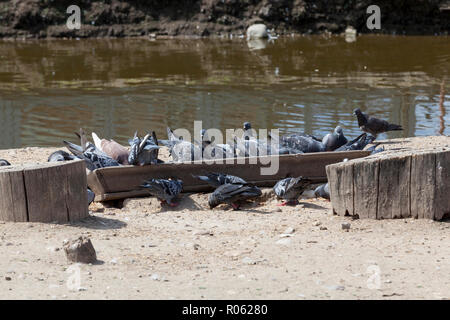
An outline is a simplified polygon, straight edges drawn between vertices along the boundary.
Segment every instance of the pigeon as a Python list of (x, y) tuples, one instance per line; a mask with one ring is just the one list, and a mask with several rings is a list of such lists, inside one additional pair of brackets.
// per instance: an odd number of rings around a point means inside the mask
[(119, 163), (123, 165), (129, 165), (128, 159), (129, 153), (128, 149), (115, 141), (114, 140), (100, 139), (96, 133), (92, 131), (92, 137), (95, 145), (97, 149), (103, 152)]
[(159, 147), (155, 132), (153, 131), (151, 137), (148, 133), (142, 140), (138, 137), (136, 132), (133, 138), (128, 141), (131, 147), (128, 158), (128, 163), (132, 165), (139, 165), (141, 166), (151, 164), (155, 164), (159, 163), (158, 160)]
[(382, 143), (377, 143), (370, 147), (371, 148), (366, 149), (367, 151), (371, 151), (371, 155), (381, 152), (385, 151), (384, 147), (378, 148), (377, 150), (377, 147)]
[(149, 193), (157, 198), (161, 203), (161, 205), (166, 202), (169, 206), (174, 207), (179, 204), (174, 201), (182, 190), (183, 188), (183, 181), (176, 179), (169, 179), (171, 180), (163, 179), (152, 179), (145, 182), (141, 187), (146, 189)]
[(91, 143), (87, 143), (85, 148), (64, 140), (63, 142), (66, 146), (68, 150), (78, 158), (83, 160), (86, 162), (86, 166), (88, 170), (93, 171), (93, 170), (105, 167), (120, 166), (118, 162), (99, 150)]
[(95, 195), (93, 191), (91, 191), (88, 187), (87, 191), (88, 201), (88, 205), (89, 205), (94, 201), (95, 197)]
[(330, 200), (329, 185), (328, 183), (318, 186), (314, 191), (314, 193), (316, 197), (321, 197)]
[(168, 147), (170, 154), (175, 162), (186, 162), (198, 160), (201, 160), (202, 156), (201, 148), (197, 146), (176, 136), (170, 128), (167, 128), (168, 140), (160, 140), (159, 142), (164, 145)]
[(216, 144), (209, 138), (207, 133), (205, 129), (202, 129), (201, 132), (202, 144), (201, 142), (202, 148), (202, 157), (206, 159), (217, 159), (230, 158), (235, 157), (237, 151), (233, 147), (228, 144)]
[(281, 180), (276, 183), (273, 189), (277, 197), (286, 200), (286, 201), (278, 205), (284, 206), (287, 205), (294, 205), (298, 204), (298, 197), (304, 192), (306, 187), (310, 185), (313, 182), (309, 179), (300, 176), (296, 178), (286, 178)]
[(346, 151), (359, 150), (363, 150), (368, 144), (372, 143), (375, 139), (375, 137), (370, 135), (368, 137), (366, 133), (364, 133), (354, 139), (348, 142), (344, 145), (335, 150), (336, 151)]
[(68, 161), (77, 159), (76, 157), (62, 150), (59, 150), (54, 152), (49, 156), (47, 161), (49, 162)]
[(394, 131), (403, 130), (402, 126), (395, 124), (391, 124), (385, 120), (374, 118), (376, 117), (371, 117), (366, 114), (362, 113), (360, 109), (358, 108), (354, 110), (354, 113), (357, 117), (358, 125), (362, 131), (369, 133), (376, 138), (378, 134), (383, 133), (389, 131)]
[(218, 187), (224, 184), (247, 184), (247, 182), (241, 178), (236, 176), (219, 173), (209, 173), (204, 176), (192, 176), (206, 182), (210, 185), (214, 187)]
[(280, 148), (287, 148), (290, 150), (296, 150), (303, 153), (321, 152), (325, 152), (325, 146), (319, 141), (314, 138), (314, 137), (302, 134), (289, 134), (281, 137), (279, 142)]
[(7, 160), (1, 159), (0, 160), (0, 166), (9, 166), (11, 165)]
[(325, 149), (325, 151), (333, 151), (338, 148), (344, 145), (348, 142), (347, 138), (344, 136), (342, 128), (339, 126), (337, 126), (334, 131), (333, 133), (325, 135), (322, 140), (322, 144), (324, 145)]
[(257, 187), (253, 185), (249, 184), (234, 184), (228, 183), (220, 186), (209, 196), (208, 203), (211, 209), (222, 203), (228, 204), (232, 206), (234, 210), (238, 210), (240, 205), (236, 202), (243, 200), (253, 199), (258, 197), (262, 195), (261, 190)]

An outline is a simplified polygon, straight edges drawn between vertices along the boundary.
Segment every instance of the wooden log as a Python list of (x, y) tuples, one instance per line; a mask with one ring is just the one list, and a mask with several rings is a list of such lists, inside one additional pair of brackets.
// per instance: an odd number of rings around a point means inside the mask
[(147, 179), (156, 178), (165, 178), (174, 177), (183, 180), (183, 192), (192, 192), (207, 191), (212, 190), (206, 183), (195, 178), (191, 175), (200, 175), (210, 172), (219, 172), (238, 176), (259, 186), (272, 186), (282, 178), (298, 176), (305, 176), (317, 182), (326, 181), (325, 167), (329, 164), (339, 162), (345, 158), (352, 159), (369, 155), (368, 151), (351, 151), (349, 152), (331, 152), (290, 155), (282, 155), (278, 157), (279, 167), (274, 174), (267, 175), (261, 174), (261, 169), (269, 167), (269, 161), (276, 161), (273, 156), (247, 158), (229, 159), (224, 163), (214, 163), (214, 161), (199, 161), (191, 163), (169, 163), (160, 165), (111, 167), (98, 169), (88, 175), (88, 185), (96, 195), (96, 201), (103, 201), (141, 195), (139, 186)]
[(411, 216), (418, 219), (428, 218), (433, 219), (434, 215), (436, 202), (435, 201), (436, 177), (436, 153), (432, 152), (422, 152), (417, 154), (412, 154), (411, 165)]
[(436, 196), (435, 200), (436, 202), (436, 206), (434, 216), (434, 220), (440, 220), (446, 217), (450, 217), (450, 154), (450, 150), (445, 150), (447, 151), (436, 153)]
[(63, 222), (74, 221), (88, 216), (86, 171), (84, 160), (63, 162), (49, 163), (38, 165), (12, 166), (5, 169), (0, 169), (0, 191), (2, 195), (0, 198), (0, 220), (9, 221), (52, 222)]
[(327, 166), (328, 178), (330, 193), (330, 199), (333, 205), (333, 210), (336, 214), (344, 216), (347, 215), (354, 215), (353, 204), (353, 197), (354, 193), (353, 188), (353, 164), (343, 166), (338, 165), (334, 165)]
[(28, 221), (27, 206), (25, 191), (25, 187), (23, 179), (23, 168), (21, 167), (7, 166), (9, 167), (1, 167), (0, 174), (0, 221), (11, 221), (24, 222)]
[[(438, 150), (434, 149), (381, 154), (327, 166), (327, 173), (333, 210), (341, 216), (352, 212), (362, 218), (384, 219), (413, 217), (415, 218), (439, 220), (450, 215), (450, 149), (445, 148)], [(352, 177), (353, 185), (348, 182)]]
[[(378, 159), (379, 163), (378, 188), (377, 214), (376, 218), (381, 219), (402, 218), (410, 217), (410, 187), (411, 157), (407, 156), (401, 157), (386, 157)], [(369, 218), (375, 218), (374, 216)]]
[(354, 212), (354, 215), (358, 215), (361, 218), (368, 218), (377, 219), (377, 214), (378, 198), (376, 195), (378, 191), (379, 173), (379, 159), (371, 159), (353, 165), (354, 202), (353, 208)]

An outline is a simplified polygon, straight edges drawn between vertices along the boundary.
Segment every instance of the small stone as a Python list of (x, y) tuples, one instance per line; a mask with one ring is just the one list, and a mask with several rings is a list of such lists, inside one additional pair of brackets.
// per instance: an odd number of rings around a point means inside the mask
[(13, 279), (11, 277), (7, 276), (5, 278), (6, 281), (10, 281)]
[(291, 239), (289, 238), (283, 238), (279, 240), (275, 243), (277, 244), (282, 245), (290, 245), (291, 241)]
[(83, 291), (87, 291), (87, 288), (81, 287), (79, 287), (78, 290), (79, 292)]
[(349, 230), (351, 225), (350, 223), (346, 222), (344, 223), (342, 223), (342, 229), (345, 230)]
[(337, 290), (341, 291), (345, 290), (345, 287), (341, 285), (331, 285), (333, 286), (328, 286), (326, 287), (330, 290)]
[(114, 265), (117, 264), (117, 260), (118, 259), (114, 258), (110, 260), (110, 263)]
[(89, 238), (83, 237), (85, 236), (80, 236), (79, 238), (71, 241), (65, 242), (64, 246), (64, 250), (66, 254), (67, 259), (72, 262), (89, 263), (93, 263), (97, 261), (96, 252)]
[(159, 281), (160, 280), (160, 276), (157, 274), (152, 274), (151, 277), (151, 279), (155, 281)]
[(246, 257), (242, 259), (242, 263), (250, 265), (254, 265), (257, 263), (254, 260), (249, 257)]
[(295, 229), (291, 227), (289, 227), (282, 233), (285, 234), (291, 234), (295, 232)]
[(321, 225), (320, 230), (328, 230), (327, 227), (323, 226), (322, 227)]

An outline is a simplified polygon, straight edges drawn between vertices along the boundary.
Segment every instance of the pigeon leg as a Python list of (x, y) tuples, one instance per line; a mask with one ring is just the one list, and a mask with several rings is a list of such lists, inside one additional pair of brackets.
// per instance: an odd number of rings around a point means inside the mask
[(231, 203), (231, 204), (233, 208), (233, 210), (239, 210), (239, 205), (234, 203)]
[(287, 203), (287, 205), (295, 206), (299, 204), (299, 201), (297, 200), (289, 200)]
[(282, 203), (278, 203), (275, 205), (280, 206), (286, 206), (287, 204), (287, 202), (285, 201), (280, 202)]

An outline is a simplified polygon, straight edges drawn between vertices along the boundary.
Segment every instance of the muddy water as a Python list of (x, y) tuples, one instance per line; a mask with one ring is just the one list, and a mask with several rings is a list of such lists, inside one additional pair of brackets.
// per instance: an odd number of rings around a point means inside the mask
[(123, 143), (135, 131), (155, 130), (159, 136), (165, 138), (166, 127), (193, 129), (193, 120), (203, 120), (203, 127), (224, 129), (240, 127), (243, 121), (250, 121), (255, 128), (279, 128), (282, 133), (300, 131), (323, 136), (340, 123), (348, 137), (356, 136), (360, 132), (351, 110), (356, 107), (403, 126), (406, 130), (387, 134), (387, 137), (399, 137), (450, 134), (450, 37), (361, 36), (354, 42), (347, 42), (341, 37), (317, 37), (281, 38), (272, 42), (248, 43), (243, 39), (205, 40), (162, 40), (152, 41), (140, 39), (90, 40), (64, 40), (25, 42), (0, 42), (0, 148), (31, 146), (59, 146), (63, 138), (75, 141), (73, 133), (80, 127)]

